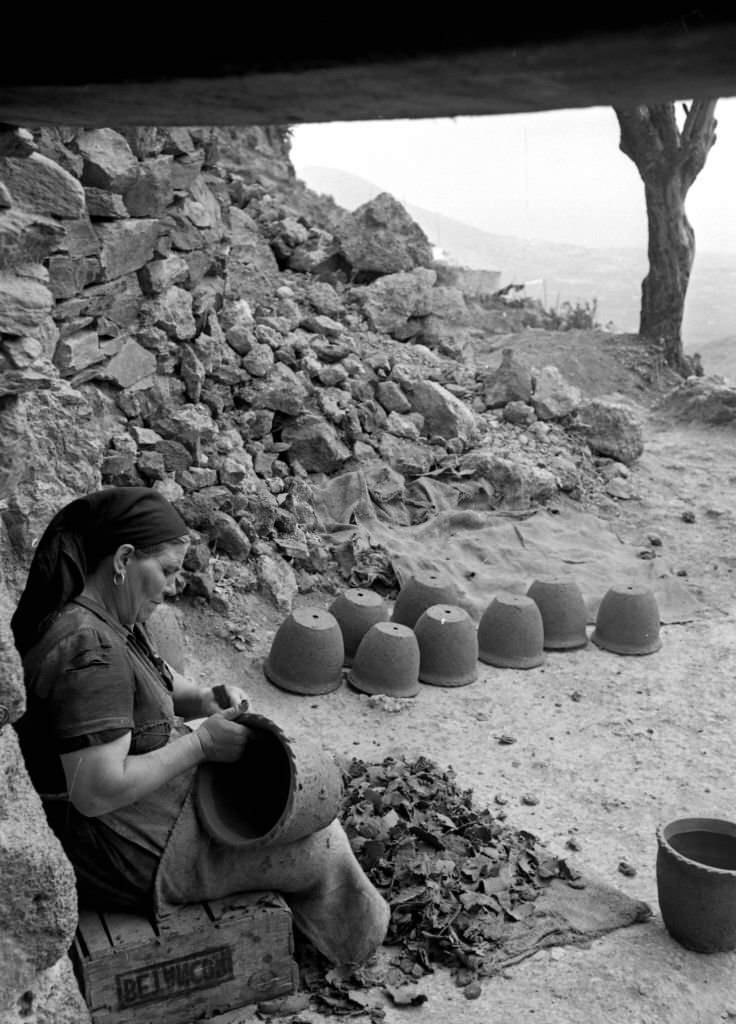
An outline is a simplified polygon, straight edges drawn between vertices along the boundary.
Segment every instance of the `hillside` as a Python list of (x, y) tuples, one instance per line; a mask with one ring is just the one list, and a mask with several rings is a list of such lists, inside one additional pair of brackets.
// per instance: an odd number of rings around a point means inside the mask
[(701, 346), (700, 351), (706, 373), (716, 373), (724, 377), (731, 383), (736, 383), (736, 334), (731, 336), (718, 339)]
[[(527, 293), (552, 307), (567, 300), (573, 304), (597, 301), (597, 318), (602, 325), (612, 321), (618, 331), (631, 332), (637, 330), (641, 281), (647, 270), (646, 253), (637, 249), (603, 247), (592, 249), (571, 245), (492, 234), (438, 213), (404, 202), (405, 207), (423, 229), (432, 243), (441, 247), (454, 259), (468, 266), (502, 271), (502, 284), (528, 282)], [(731, 298), (736, 277), (736, 254), (701, 252), (696, 257), (685, 311), (684, 336), (686, 350), (703, 352), (704, 346), (719, 342), (710, 352), (707, 369), (724, 374), (728, 359), (721, 350), (720, 341), (735, 333), (736, 321)], [(310, 166), (299, 169), (299, 176), (311, 188), (332, 196), (340, 205), (352, 210), (382, 191), (381, 187), (365, 179), (334, 168)]]

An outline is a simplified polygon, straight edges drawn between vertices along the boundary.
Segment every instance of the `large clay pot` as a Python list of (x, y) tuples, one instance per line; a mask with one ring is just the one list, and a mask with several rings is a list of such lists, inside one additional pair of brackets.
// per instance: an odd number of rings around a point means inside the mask
[(479, 657), (483, 662), (499, 667), (527, 669), (541, 665), (545, 659), (543, 647), (544, 633), (541, 614), (535, 602), (530, 597), (500, 592), (491, 602), (482, 615), (478, 629)]
[(391, 621), (413, 628), (423, 612), (433, 605), (442, 603), (456, 604), (459, 595), (455, 586), (450, 578), (439, 572), (427, 572), (413, 575), (402, 588), (397, 596)]
[(591, 638), (596, 645), (611, 652), (623, 655), (644, 655), (654, 653), (662, 647), (659, 634), (660, 616), (656, 598), (652, 590), (646, 586), (630, 584), (611, 587), (604, 596), (598, 610), (595, 629)]
[(663, 920), (673, 938), (688, 949), (704, 953), (724, 952), (736, 949), (736, 823), (712, 818), (682, 818), (659, 827), (657, 831), (658, 851), (656, 867), (659, 904)]
[(236, 719), (253, 730), (241, 757), (236, 763), (206, 762), (199, 767), (194, 783), (194, 801), (202, 824), (212, 837), (228, 845), (254, 847), (289, 843), (325, 827), (339, 814), (342, 797), (342, 777), (337, 764), (318, 744), (308, 739), (287, 734), (276, 724), (264, 716), (246, 712)]
[(430, 607), (421, 615), (414, 628), (420, 651), (419, 681), (431, 685), (451, 687), (471, 684), (477, 677), (478, 643), (476, 626), (466, 611), (458, 606), (439, 604)]
[(269, 680), (283, 690), (304, 695), (315, 695), (331, 692), (341, 686), (344, 657), (344, 645), (341, 629), (335, 617), (328, 612), (318, 608), (304, 608), (293, 611), (282, 623), (274, 637), (269, 654), (264, 662), (264, 672)]
[(353, 588), (345, 591), (334, 600), (328, 610), (337, 620), (342, 632), (345, 651), (345, 665), (350, 667), (361, 640), (370, 627), (378, 622), (388, 620), (389, 616), (387, 605), (380, 595), (366, 588)]
[(420, 686), (418, 678), (420, 658), (419, 646), (416, 635), (409, 627), (393, 622), (379, 622), (370, 628), (361, 641), (347, 677), (350, 684), (357, 689), (368, 694), (383, 694), (401, 698), (414, 696), (419, 692)]
[(538, 606), (542, 617), (544, 632), (544, 648), (550, 650), (566, 650), (584, 647), (587, 643), (587, 608), (581, 591), (577, 583), (573, 580), (561, 577), (542, 577), (535, 580), (527, 590), (527, 596), (532, 598)]

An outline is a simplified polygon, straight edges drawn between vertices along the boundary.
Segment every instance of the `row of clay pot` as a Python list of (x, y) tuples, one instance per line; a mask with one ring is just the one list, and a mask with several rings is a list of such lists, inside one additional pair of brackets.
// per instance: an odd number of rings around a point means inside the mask
[[(569, 650), (587, 645), (587, 611), (580, 589), (574, 581), (556, 578), (536, 579), (524, 596), (499, 592), (484, 611), (477, 629), (467, 612), (458, 605), (455, 587), (435, 572), (413, 576), (399, 594), (391, 617), (384, 599), (369, 589), (351, 589), (338, 596), (327, 611), (305, 608), (291, 613), (278, 630), (263, 668), (268, 678), (281, 689), (304, 694), (328, 693), (340, 686), (343, 667), (349, 667), (348, 680), (354, 687), (368, 693), (389, 693), (395, 696), (414, 696), (422, 683), (443, 686), (464, 686), (476, 680), (478, 660), (498, 667), (528, 669), (543, 664), (546, 650)], [(659, 650), (659, 611), (652, 591), (631, 585), (611, 588), (602, 600), (591, 639), (600, 647), (621, 654), (646, 654)]]

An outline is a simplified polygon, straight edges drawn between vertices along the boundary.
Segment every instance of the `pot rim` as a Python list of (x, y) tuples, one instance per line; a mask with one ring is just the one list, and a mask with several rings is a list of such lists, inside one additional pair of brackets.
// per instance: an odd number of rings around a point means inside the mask
[(296, 767), (288, 736), (278, 724), (265, 716), (252, 712), (245, 712), (238, 717), (238, 722), (252, 728), (272, 733), (278, 740), (288, 757), (290, 773), (290, 784), (286, 802), (278, 819), (268, 831), (259, 836), (247, 837), (240, 834), (221, 821), (214, 810), (211, 795), (213, 789), (217, 762), (205, 762), (199, 766), (195, 778), (193, 795), (198, 813), (207, 832), (219, 841), (228, 843), (233, 846), (255, 848), (269, 844), (279, 832), (293, 810), (295, 798)]
[(659, 636), (649, 644), (640, 646), (620, 644), (606, 640), (600, 636), (598, 629), (596, 628), (591, 635), (590, 639), (597, 646), (602, 649), (621, 655), (645, 655), (655, 653), (661, 649), (662, 645), (662, 638)]
[(549, 639), (545, 638), (544, 643), (544, 649), (553, 651), (558, 650), (569, 650), (582, 648), (588, 645), (588, 638), (587, 633), (583, 636), (573, 637), (566, 639), (555, 638), (555, 637)]
[(382, 695), (400, 698), (413, 698), (419, 694), (421, 687), (418, 679), (411, 687), (406, 687), (400, 691), (388, 691), (384, 688), (377, 688), (359, 678), (352, 669), (347, 674), (347, 680), (350, 685), (361, 692), (371, 695)]
[[(516, 658), (503, 658), (496, 655), (490, 655), (486, 652), (479, 650), (479, 660), (494, 667), (518, 669), (528, 669), (540, 666), (545, 663), (546, 659), (545, 654)], [(491, 656), (494, 660), (490, 660)]]
[(428, 685), (451, 688), (468, 685), (476, 681), (477, 677), (477, 667), (474, 667), (472, 671), (453, 677), (449, 677), (440, 673), (428, 672), (423, 673), (420, 669), (419, 678), (420, 683)]
[(295, 693), (300, 695), (311, 696), (321, 695), (333, 692), (339, 688), (342, 682), (343, 663), (341, 663), (340, 668), (334, 679), (330, 681), (328, 685), (321, 686), (317, 689), (309, 688), (300, 689), (288, 684), (276, 673), (272, 669), (270, 665), (270, 660), (267, 656), (263, 661), (263, 670), (264, 674), (269, 681), (279, 688), (287, 692)]
[[(698, 817), (686, 817), (673, 820), (664, 824), (657, 825), (656, 836), (659, 846), (677, 861), (689, 868), (694, 868), (706, 873), (722, 877), (736, 878), (736, 869), (718, 868), (687, 857), (670, 845), (669, 837), (665, 835), (666, 830), (678, 826), (693, 826), (679, 828), (675, 835), (690, 831), (711, 831), (715, 834), (728, 835), (736, 840), (736, 822), (725, 819)], [(716, 828), (710, 828), (706, 826), (727, 826), (726, 830), (720, 827)]]

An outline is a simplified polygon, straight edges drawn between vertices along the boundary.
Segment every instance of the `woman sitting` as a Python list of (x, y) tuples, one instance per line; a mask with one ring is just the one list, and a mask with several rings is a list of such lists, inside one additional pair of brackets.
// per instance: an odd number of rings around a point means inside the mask
[[(174, 507), (157, 492), (144, 487), (108, 488), (72, 501), (52, 519), (36, 548), (25, 587), (11, 624), (24, 667), (28, 710), (16, 725), (29, 773), (44, 802), (47, 815), (75, 869), (81, 903), (101, 909), (135, 910), (162, 916), (178, 904), (218, 898), (242, 891), (279, 890), (289, 904), (299, 929), (333, 962), (359, 962), (371, 955), (386, 936), (389, 907), (364, 874), (338, 821), (296, 842), (259, 851), (232, 847), (212, 839), (198, 820), (192, 790), (198, 765), (206, 761), (237, 762), (250, 738), (248, 728), (232, 720), (245, 693), (234, 685), (226, 688), (232, 708), (221, 710), (211, 689), (200, 688), (169, 668), (155, 653), (143, 624), (166, 596), (172, 594), (189, 545), (188, 528)], [(194, 731), (183, 719), (206, 718)]]

